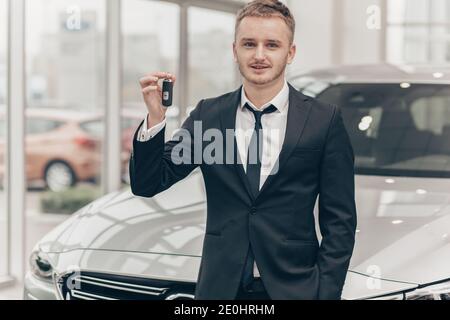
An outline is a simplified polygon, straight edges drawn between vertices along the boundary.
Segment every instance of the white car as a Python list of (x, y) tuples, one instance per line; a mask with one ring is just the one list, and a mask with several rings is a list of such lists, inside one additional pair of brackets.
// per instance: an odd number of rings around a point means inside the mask
[[(450, 74), (448, 70), (374, 65), (346, 67), (323, 70), (292, 78), (290, 82), (304, 93), (340, 106), (355, 152), (358, 227), (355, 247), (342, 295), (343, 299), (417, 299), (450, 300)], [(203, 181), (200, 171), (194, 171), (189, 177), (151, 199), (133, 196), (129, 190), (108, 194), (81, 209), (43, 238), (36, 246), (30, 258), (30, 269), (25, 278), (24, 299), (193, 299), (200, 261), (205, 227), (206, 203)]]

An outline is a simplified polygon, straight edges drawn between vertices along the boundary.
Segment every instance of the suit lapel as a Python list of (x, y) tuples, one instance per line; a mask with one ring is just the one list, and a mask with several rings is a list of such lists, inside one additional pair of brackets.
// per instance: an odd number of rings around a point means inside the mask
[[(278, 159), (278, 171), (280, 171), (294, 149), (298, 142), (305, 126), (311, 107), (306, 96), (303, 95), (288, 83), (289, 87), (289, 105), (285, 138)], [(226, 130), (231, 129), (235, 133), (236, 125), (236, 119), (237, 109), (240, 103), (242, 85), (239, 89), (231, 93), (231, 97), (222, 105), (222, 109), (220, 113), (221, 127), (223, 137), (227, 137)], [(234, 154), (234, 167), (246, 190), (251, 199), (255, 201), (255, 197), (251, 191), (250, 185), (240, 158), (235, 134), (233, 134)], [(277, 176), (277, 174), (270, 174), (267, 178), (256, 198), (260, 197)], [(276, 169), (275, 165), (272, 172)]]
[[(305, 126), (311, 107), (310, 103), (306, 102), (308, 101), (307, 97), (301, 94), (293, 87), (288, 82), (289, 88), (289, 106), (287, 118), (287, 123), (285, 137), (279, 156), (277, 160), (278, 164), (278, 172), (279, 172), (287, 160), (297, 144)], [(257, 198), (262, 194), (278, 175), (273, 173), (277, 166), (275, 165), (271, 173), (267, 178), (260, 191)]]

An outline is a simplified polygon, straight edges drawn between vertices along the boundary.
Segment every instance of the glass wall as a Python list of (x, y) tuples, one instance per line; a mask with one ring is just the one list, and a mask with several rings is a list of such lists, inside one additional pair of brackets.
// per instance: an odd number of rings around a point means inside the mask
[(8, 243), (7, 212), (6, 202), (7, 198), (5, 186), (6, 181), (5, 177), (6, 143), (6, 121), (5, 117), (7, 98), (7, 21), (8, 23), (7, 14), (7, 0), (0, 0), (0, 277), (6, 275), (8, 259), (7, 254)]
[[(180, 45), (180, 34), (181, 12), (180, 6), (169, 2), (160, 1), (130, 0), (122, 2), (122, 40), (123, 56), (122, 97), (123, 104), (122, 111), (122, 159), (128, 159), (132, 146), (132, 138), (137, 127), (147, 113), (138, 82), (139, 78), (153, 71), (167, 71), (177, 75), (177, 83), (174, 90), (174, 104), (168, 109), (167, 116), (166, 139), (170, 137), (174, 130), (178, 128), (191, 108), (195, 106), (200, 99), (220, 95), (236, 88), (237, 70), (233, 61), (232, 46), (234, 34), (234, 24), (235, 14), (192, 6), (187, 6), (187, 53)], [(188, 55), (188, 67), (186, 79), (182, 79), (180, 72), (180, 57)], [(128, 182), (128, 162), (123, 162), (123, 173), (124, 181)], [(180, 97), (181, 85), (188, 94), (185, 98)]]
[[(29, 256), (32, 248), (45, 234), (67, 218), (81, 206), (101, 196), (102, 184), (102, 154), (107, 140), (104, 136), (107, 84), (106, 19), (107, 0), (25, 0), (25, 45), (26, 87), (25, 130), (26, 218), (25, 222), (26, 244), (25, 258)], [(222, 94), (235, 89), (237, 74), (232, 55), (234, 15), (235, 4), (198, 2), (209, 9), (197, 7), (195, 1), (188, 4), (169, 1), (126, 0), (121, 2), (122, 44), (122, 105), (121, 110), (122, 174), (126, 183), (128, 178), (128, 163), (134, 131), (147, 112), (142, 97), (138, 80), (147, 73), (158, 70), (171, 72), (178, 76), (178, 82), (175, 88), (173, 106), (167, 111), (167, 138), (186, 116), (185, 110), (194, 105), (201, 99)], [(7, 120), (5, 116), (7, 99), (7, 0), (0, 0), (0, 277), (8, 272), (8, 228), (5, 183), (5, 163)], [(180, 80), (180, 61), (189, 56), (187, 71)], [(183, 32), (188, 32), (188, 37), (180, 39)], [(181, 84), (184, 90), (177, 90)]]
[(26, 80), (27, 94), (25, 151), (27, 184), (28, 190), (26, 194), (27, 216), (27, 256), (35, 243), (49, 230), (66, 218), (71, 213), (100, 195), (105, 98), (105, 42), (106, 4), (104, 0), (27, 0), (26, 5)]
[(388, 1), (388, 43), (387, 48), (388, 52), (387, 56), (389, 62), (398, 63), (446, 63), (450, 62), (450, 39), (448, 35), (450, 31), (450, 2), (447, 0), (398, 0), (396, 1)]
[[(122, 145), (123, 173), (124, 181), (128, 182), (128, 160), (132, 146), (132, 138), (137, 127), (147, 114), (147, 110), (140, 90), (139, 79), (149, 73), (156, 71), (165, 71), (177, 75), (179, 62), (179, 22), (180, 9), (178, 5), (166, 2), (138, 0), (122, 1), (122, 38), (123, 58), (122, 99), (123, 103), (122, 112)], [(179, 124), (178, 119), (180, 102), (177, 88), (175, 88), (173, 105), (168, 109), (167, 118), (166, 136), (169, 137)]]
[(188, 79), (188, 107), (194, 107), (202, 99), (221, 95), (235, 89), (236, 77), (236, 73), (235, 64), (233, 59), (232, 46), (234, 38), (234, 33), (235, 15), (230, 13), (221, 12), (202, 8), (190, 7), (188, 13), (189, 29), (188, 44), (189, 50), (188, 54), (189, 60)]

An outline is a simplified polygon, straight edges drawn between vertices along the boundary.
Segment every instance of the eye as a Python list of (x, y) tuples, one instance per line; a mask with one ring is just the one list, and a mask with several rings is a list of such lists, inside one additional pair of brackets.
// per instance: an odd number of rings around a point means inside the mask
[(278, 46), (278, 44), (274, 43), (270, 43), (267, 45), (271, 48), (277, 48)]
[(244, 47), (251, 47), (255, 45), (251, 42), (246, 42), (242, 45), (244, 45)]

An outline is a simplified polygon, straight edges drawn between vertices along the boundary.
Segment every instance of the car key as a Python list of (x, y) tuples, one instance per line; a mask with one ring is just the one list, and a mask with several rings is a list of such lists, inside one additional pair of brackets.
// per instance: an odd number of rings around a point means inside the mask
[(170, 107), (172, 105), (173, 97), (173, 83), (171, 79), (165, 79), (163, 80), (162, 93), (162, 105), (166, 107)]

